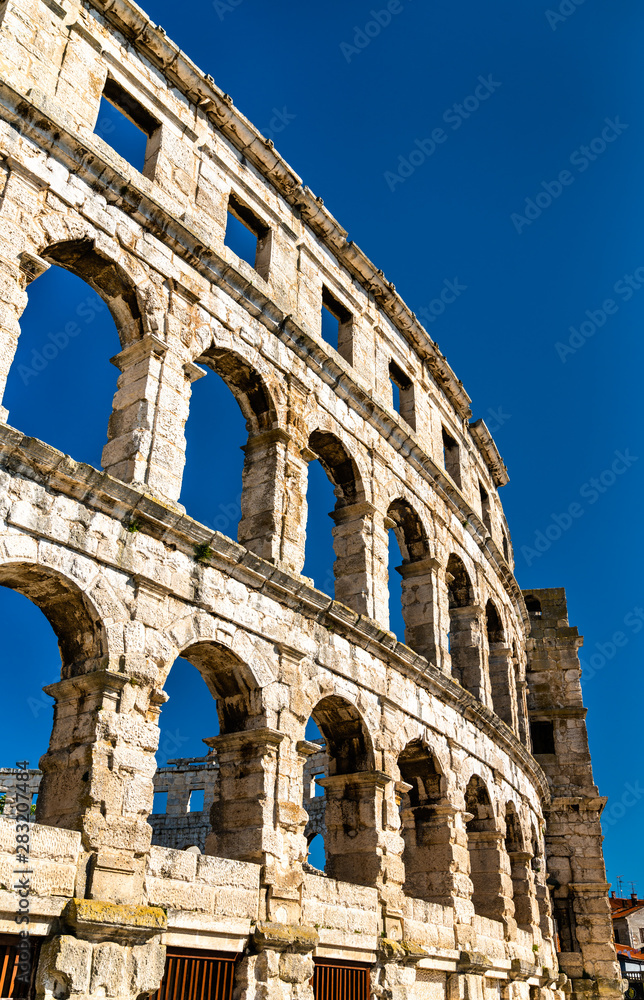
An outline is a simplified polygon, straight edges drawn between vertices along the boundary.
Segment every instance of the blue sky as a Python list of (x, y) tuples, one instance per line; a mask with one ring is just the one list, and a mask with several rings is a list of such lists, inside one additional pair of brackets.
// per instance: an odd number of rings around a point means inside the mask
[[(644, 312), (644, 192), (641, 180), (644, 145), (641, 56), (644, 9), (627, 0), (546, 3), (539, 0), (498, 0), (486, 6), (467, 0), (400, 0), (387, 5), (330, 0), (323, 6), (257, 1), (149, 0), (146, 10), (267, 136), (422, 317), (472, 398), (474, 415), (486, 419), (508, 466), (512, 482), (502, 490), (522, 587), (566, 586), (572, 623), (585, 635), (583, 681), (596, 783), (608, 798), (605, 848), (610, 881), (620, 875), (644, 896), (644, 867), (640, 833), (644, 819), (644, 785), (640, 792), (641, 666), (644, 631), (637, 609), (643, 608), (641, 503), (644, 463), (639, 406)], [(32, 285), (19, 357), (7, 391), (10, 423), (94, 464), (99, 461), (117, 372), (107, 361), (119, 348), (106, 308), (87, 321), (91, 290), (54, 269)], [(191, 514), (216, 526), (231, 521), (240, 487), (243, 425), (235, 404), (210, 375), (194, 385), (184, 503)], [(26, 600), (3, 592), (0, 599), (7, 672), (15, 681), (11, 717), (3, 726), (3, 761), (29, 755), (35, 761), (44, 748), (48, 724), (38, 687), (56, 675), (56, 651), (48, 624)], [(162, 716), (168, 755), (200, 752), (186, 722), (186, 707), (202, 682), (188, 666), (168, 682), (171, 699)], [(317, 549), (308, 553), (307, 571), (322, 585), (328, 572), (331, 499), (319, 480), (312, 496)], [(69, 321), (80, 327), (68, 346), (32, 378), (33, 354)], [(443, 312), (437, 302), (446, 282), (456, 283), (461, 292)], [(31, 705), (24, 700), (28, 684), (35, 692)]]

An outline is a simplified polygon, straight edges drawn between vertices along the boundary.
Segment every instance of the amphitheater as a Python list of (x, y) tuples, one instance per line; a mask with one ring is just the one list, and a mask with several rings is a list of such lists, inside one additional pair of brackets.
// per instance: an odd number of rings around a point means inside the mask
[[(324, 206), (223, 92), (130, 0), (2, 0), (0, 7), (1, 214), (0, 219), (0, 396), (12, 363), (30, 287), (52, 265), (74, 272), (106, 301), (119, 333), (118, 380), (100, 469), (82, 464), (13, 427), (7, 409), (0, 409), (0, 583), (26, 596), (45, 613), (58, 638), (62, 663), (46, 689), (56, 706), (28, 843), (29, 891), (18, 888), (25, 862), (19, 804), (37, 775), (4, 774), (7, 793), (0, 831), (0, 996), (136, 1000), (147, 997), (231, 1000), (560, 1000), (622, 995), (613, 942), (599, 820), (604, 802), (593, 782), (581, 692), (577, 629), (569, 625), (563, 589), (521, 592), (515, 580), (510, 539), (498, 494), (508, 475), (484, 421), (472, 420), (468, 394), (415, 316)], [(236, 540), (203, 527), (179, 504), (191, 387), (209, 368), (221, 375), (247, 419), (241, 519)], [(164, 683), (180, 655), (202, 673), (218, 709), (219, 735), (204, 733), (210, 798), (200, 847), (184, 822), (190, 763), (174, 765), (175, 798), (164, 828), (150, 826)], [(334, 486), (335, 597), (321, 592), (303, 575), (308, 467), (319, 460)], [(141, 173), (94, 132), (102, 95), (148, 135)], [(387, 546), (391, 529), (401, 549), (405, 644), (389, 631)], [(254, 237), (257, 253), (250, 264), (226, 245), (233, 218)], [(316, 832), (325, 835), (325, 872), (307, 864), (307, 842)], [(335, 344), (321, 336), (324, 312), (337, 323)], [(311, 717), (323, 740), (306, 740)], [(16, 923), (28, 899), (29, 925)]]

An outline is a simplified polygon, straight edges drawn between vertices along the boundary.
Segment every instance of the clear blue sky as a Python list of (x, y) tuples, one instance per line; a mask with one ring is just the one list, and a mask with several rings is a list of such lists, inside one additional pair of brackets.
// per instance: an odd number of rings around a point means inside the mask
[[(150, 0), (146, 9), (273, 142), (419, 315), (428, 310), (428, 327), (473, 399), (474, 416), (486, 418), (510, 471), (511, 482), (502, 492), (517, 557), (520, 586), (566, 586), (571, 620), (586, 637), (584, 691), (596, 781), (608, 799), (605, 849), (610, 879), (633, 879), (643, 897), (641, 757), (643, 635), (636, 609), (643, 607), (641, 506), (644, 454), (638, 401), (643, 370), (644, 268), (644, 146), (641, 55), (644, 9), (630, 0), (585, 1), (564, 18), (539, 0), (498, 0), (494, 3), (406, 0), (392, 4), (391, 24), (378, 24), (371, 13), (387, 6), (330, 1), (322, 6), (253, 0), (224, 2)], [(99, 460), (116, 373), (106, 360), (119, 349), (106, 309), (87, 325), (75, 310), (90, 291), (53, 271), (33, 285), (19, 357), (22, 364), (71, 318), (82, 329), (69, 348), (26, 384), (14, 369), (7, 397), (11, 423), (95, 464)], [(194, 515), (219, 528), (239, 492), (243, 423), (212, 375), (195, 385), (184, 501)], [(3, 728), (3, 761), (42, 752), (47, 731), (36, 688), (56, 675), (56, 654), (49, 627), (24, 599), (2, 593), (4, 672), (16, 681)], [(171, 700), (163, 714), (167, 756), (201, 751), (184, 714), (196, 672), (185, 667), (185, 681), (170, 681)], [(314, 518), (324, 527), (306, 568), (323, 584), (331, 500), (317, 489)], [(443, 314), (432, 318), (431, 306), (448, 280), (465, 288)], [(555, 520), (573, 504), (583, 511), (556, 540)], [(610, 471), (618, 451), (636, 458), (620, 476)], [(214, 448), (219, 458), (215, 479), (205, 480)], [(52, 399), (63, 390), (66, 399), (52, 415)], [(24, 705), (28, 677), (36, 700)], [(211, 715), (199, 735), (212, 735)]]

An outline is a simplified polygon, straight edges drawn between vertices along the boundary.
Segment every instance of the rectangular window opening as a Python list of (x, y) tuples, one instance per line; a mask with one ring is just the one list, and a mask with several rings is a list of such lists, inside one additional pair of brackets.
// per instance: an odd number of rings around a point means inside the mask
[(165, 814), (167, 810), (168, 791), (155, 791), (153, 799), (153, 814)]
[(241, 259), (245, 261), (265, 280), (269, 279), (272, 236), (271, 231), (254, 212), (240, 201), (232, 192), (229, 198), (226, 231), (224, 241), (225, 245), (230, 249)]
[(323, 797), (325, 794), (325, 788), (319, 784), (317, 779), (321, 778), (325, 778), (325, 772), (320, 772), (314, 776), (314, 797)]
[(160, 144), (161, 130), (160, 123), (130, 94), (113, 79), (108, 76), (104, 88), (94, 133), (110, 145), (116, 152), (147, 177), (153, 179)]
[(459, 488), (461, 487), (461, 476), (459, 446), (455, 439), (443, 428), (442, 432), (443, 454), (443, 461), (445, 469), (448, 474)]
[(204, 789), (193, 789), (190, 793), (188, 808), (188, 812), (202, 812), (204, 808)]
[(533, 720), (530, 724), (532, 751), (533, 755), (546, 754), (555, 754), (554, 725), (552, 721), (541, 721)]
[(492, 533), (491, 520), (491, 508), (489, 495), (481, 483), (479, 482), (480, 499), (482, 514), (482, 519), (485, 526), (490, 534)]
[(404, 371), (392, 359), (389, 364), (389, 375), (392, 388), (393, 404), (394, 408), (412, 429), (416, 430), (414, 394), (414, 386), (412, 381)]
[(333, 294), (327, 287), (323, 285), (322, 292), (322, 338), (329, 344), (334, 347), (348, 364), (353, 365), (353, 317), (349, 311)]

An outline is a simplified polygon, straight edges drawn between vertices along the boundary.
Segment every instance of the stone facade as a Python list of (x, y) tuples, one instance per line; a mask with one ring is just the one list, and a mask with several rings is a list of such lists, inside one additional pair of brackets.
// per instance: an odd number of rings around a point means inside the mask
[[(56, 704), (31, 837), (31, 932), (42, 939), (36, 989), (38, 998), (137, 999), (159, 988), (166, 946), (236, 953), (236, 997), (311, 1000), (315, 959), (367, 962), (374, 998), (543, 1000), (621, 995), (598, 824), (603, 803), (593, 783), (582, 707), (577, 631), (568, 626), (563, 590), (520, 593), (498, 490), (508, 477), (485, 423), (470, 420), (469, 398), (437, 347), (385, 278), (259, 132), (131, 0), (4, 0), (0, 5), (0, 395), (12, 363), (30, 284), (53, 264), (74, 272), (106, 301), (120, 335), (119, 374), (101, 470), (81, 464), (12, 427), (5, 408), (0, 418), (0, 583), (27, 596), (45, 613), (59, 640), (62, 665), (46, 689)], [(215, 760), (205, 855), (153, 845), (151, 822), (158, 724), (168, 672), (179, 655), (199, 669), (217, 703), (220, 734), (203, 734)], [(238, 540), (207, 530), (179, 505), (191, 384), (211, 368), (227, 382), (248, 422)], [(307, 466), (318, 458), (334, 485), (335, 599), (318, 591), (300, 574), (305, 558)], [(311, 715), (325, 740), (324, 794), (325, 876), (308, 871), (305, 790), (321, 748), (304, 737)], [(94, 131), (102, 93), (149, 135), (143, 173), (125, 161)], [(15, 820), (0, 818), (0, 933), (15, 933)], [(401, 547), (406, 645), (388, 630), (387, 541), (392, 529)], [(227, 218), (241, 219), (258, 239), (253, 267), (226, 246)], [(337, 349), (321, 339), (323, 307), (338, 320)]]

